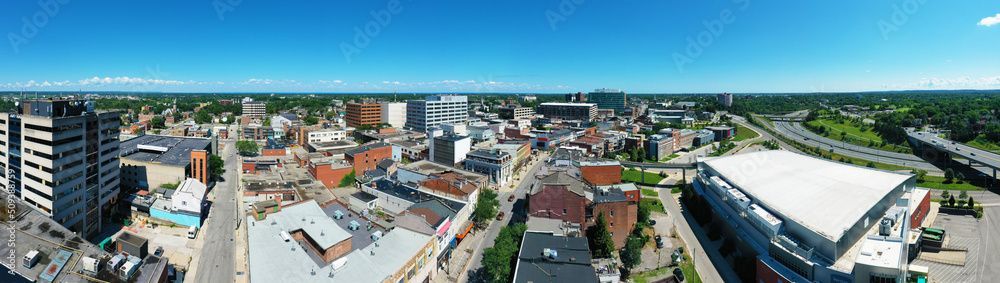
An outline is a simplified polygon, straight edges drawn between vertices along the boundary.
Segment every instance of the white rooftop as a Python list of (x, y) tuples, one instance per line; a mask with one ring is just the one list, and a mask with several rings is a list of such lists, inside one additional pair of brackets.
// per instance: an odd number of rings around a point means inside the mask
[(250, 272), (255, 282), (313, 282), (327, 277), (320, 272), (331, 265), (320, 266), (306, 253), (305, 249), (295, 241), (285, 242), (280, 232), (290, 232), (301, 229), (321, 247), (326, 249), (341, 241), (350, 239), (351, 234), (341, 228), (328, 216), (324, 212), (313, 199), (299, 204), (283, 207), (281, 211), (267, 216), (264, 220), (256, 221), (251, 217), (247, 217), (248, 224), (248, 237)]
[(863, 240), (860, 252), (855, 260), (856, 264), (889, 268), (898, 268), (900, 264), (900, 260), (902, 252), (903, 244), (901, 241), (888, 239), (875, 239), (867, 238)]
[[(412, 231), (405, 228), (397, 227), (372, 244), (362, 249), (356, 250), (340, 260), (336, 261), (330, 266), (334, 266), (332, 280), (336, 282), (382, 282), (404, 267), (420, 251), (431, 241), (431, 236)], [(434, 259), (427, 259), (425, 264), (431, 264)]]
[(912, 177), (912, 175), (876, 170), (834, 162), (780, 150), (747, 153), (705, 160), (704, 164), (718, 172), (732, 184), (748, 194), (755, 201), (762, 204), (770, 210), (812, 230), (832, 241), (836, 242), (878, 202), (903, 183)]

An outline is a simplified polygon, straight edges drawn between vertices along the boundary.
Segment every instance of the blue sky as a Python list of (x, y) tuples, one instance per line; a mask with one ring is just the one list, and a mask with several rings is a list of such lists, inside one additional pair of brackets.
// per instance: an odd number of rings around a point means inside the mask
[(395, 0), (357, 1), (269, 1), (250, 0), (100, 1), (43, 0), (39, 1), (9, 1), (0, 12), (0, 31), (5, 35), (0, 43), (0, 90), (94, 90), (236, 92), (573, 92), (605, 87), (636, 93), (856, 91), (907, 89), (1000, 89), (1000, 1), (872, 1), (868, 0), (824, 1), (600, 1), (596, 0), (444, 1)]

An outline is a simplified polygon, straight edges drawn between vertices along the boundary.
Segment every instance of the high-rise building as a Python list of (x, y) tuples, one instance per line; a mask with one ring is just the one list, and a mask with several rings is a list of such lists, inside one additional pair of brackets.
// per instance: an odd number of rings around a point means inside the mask
[(468, 101), (467, 96), (449, 95), (438, 95), (434, 96), (429, 96), (424, 100), (407, 100), (407, 110), (406, 127), (410, 128), (416, 131), (423, 132), (429, 128), (444, 123), (450, 123), (463, 124), (468, 121)]
[(119, 195), (119, 129), (121, 122), (119, 112), (95, 112), (93, 103), (80, 99), (49, 99), (23, 100), (14, 113), (0, 113), (0, 164), (4, 172), (0, 178), (5, 189), (11, 189), (15, 195), (33, 208), (45, 214), (69, 229), (86, 237), (94, 236), (101, 231), (102, 219), (109, 215)]
[(453, 166), (465, 160), (466, 156), (471, 150), (471, 138), (468, 136), (464, 136), (452, 134), (446, 134), (444, 135), (431, 137), (430, 143), (429, 156), (431, 161), (444, 165)]
[(352, 102), (346, 104), (346, 117), (347, 126), (352, 127), (360, 127), (366, 125), (376, 126), (382, 123), (381, 114), (382, 116), (382, 105), (376, 102), (370, 101), (363, 101), (361, 102)]
[(256, 102), (249, 98), (244, 98), (242, 102), (242, 115), (246, 117), (251, 117), (260, 118), (266, 116), (266, 106), (264, 102)]
[(541, 103), (538, 107), (537, 113), (543, 115), (547, 118), (557, 118), (571, 120), (577, 120), (590, 121), (596, 118), (598, 106), (596, 104), (588, 103), (562, 103), (550, 102), (548, 103)]
[(582, 92), (579, 92), (575, 93), (565, 94), (565, 101), (568, 102), (587, 102), (587, 95)]
[(394, 128), (402, 128), (405, 126), (407, 118), (407, 103), (403, 102), (381, 102), (381, 117), (382, 123), (386, 123), (390, 125)]
[(730, 93), (723, 93), (717, 95), (717, 99), (719, 104), (725, 107), (731, 107), (733, 102), (733, 95)]
[(506, 107), (499, 108), (499, 118), (504, 119), (526, 119), (531, 117), (534, 113), (534, 109), (527, 107), (521, 107), (510, 106)]
[(599, 109), (611, 109), (615, 111), (615, 113), (623, 113), (626, 108), (627, 95), (624, 91), (613, 89), (596, 89), (596, 90), (587, 94), (586, 98), (587, 102), (596, 104)]

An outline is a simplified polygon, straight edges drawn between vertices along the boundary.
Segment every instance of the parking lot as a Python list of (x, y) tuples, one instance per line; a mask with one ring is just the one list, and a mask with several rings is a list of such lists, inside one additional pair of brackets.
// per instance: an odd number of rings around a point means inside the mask
[(161, 225), (153, 226), (152, 228), (142, 227), (138, 225), (133, 225), (125, 229), (148, 240), (149, 250), (150, 253), (158, 247), (163, 247), (164, 251), (164, 256), (169, 259), (170, 264), (174, 265), (181, 269), (187, 270), (195, 251), (200, 248), (195, 240), (187, 238), (188, 227), (173, 227)]
[(996, 249), (1000, 246), (995, 237), (990, 237), (996, 226), (990, 221), (996, 221), (998, 218), (991, 218), (989, 214), (978, 220), (971, 216), (943, 214), (938, 214), (931, 227), (940, 228), (946, 230), (946, 238), (943, 247), (968, 249), (964, 261), (964, 266), (948, 263), (949, 260), (935, 260), (935, 255), (924, 252), (910, 264), (926, 266), (929, 268), (929, 279), (933, 282), (996, 282), (994, 276), (997, 271), (988, 267), (995, 265)]

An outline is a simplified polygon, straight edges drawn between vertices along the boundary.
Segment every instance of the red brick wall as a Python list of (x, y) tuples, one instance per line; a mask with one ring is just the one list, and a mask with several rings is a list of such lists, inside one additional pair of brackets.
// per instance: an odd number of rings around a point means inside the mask
[(392, 157), (392, 146), (382, 146), (384, 147), (374, 148), (362, 153), (355, 154), (353, 157), (347, 155), (345, 159), (353, 165), (356, 174), (360, 175), (369, 170), (372, 170), (376, 168), (377, 163), (385, 159)]
[(256, 168), (254, 163), (250, 162), (244, 162), (242, 165), (242, 172), (249, 172), (249, 174), (255, 174), (256, 172)]
[(545, 185), (541, 192), (529, 196), (528, 205), (529, 210), (528, 214), (532, 216), (554, 219), (558, 219), (575, 223), (584, 224), (585, 222), (587, 201), (585, 197), (576, 194), (568, 190), (567, 186)]
[(262, 155), (265, 156), (284, 156), (287, 154), (287, 150), (284, 148), (280, 148), (282, 149), (263, 149), (262, 151)]
[(583, 179), (588, 183), (595, 186), (611, 185), (621, 183), (622, 167), (615, 165), (608, 166), (581, 166), (580, 169)]
[(334, 169), (330, 164), (322, 164), (324, 165), (311, 166), (308, 171), (312, 176), (323, 183), (326, 188), (333, 188), (338, 187), (342, 179), (351, 172), (352, 167), (342, 167)]
[(787, 282), (791, 282), (791, 281), (783, 277), (776, 272), (771, 268), (762, 262), (758, 259), (756, 262), (756, 276), (757, 282), (770, 283)]
[(930, 194), (928, 193), (921, 201), (920, 199), (918, 205), (911, 215), (911, 229), (919, 227), (921, 223), (929, 212), (930, 204)]
[(599, 214), (603, 213), (606, 220), (609, 226), (609, 231), (612, 232), (616, 248), (624, 247), (627, 238), (633, 229), (637, 220), (637, 205), (632, 202), (613, 202), (609, 203), (599, 203), (594, 205), (592, 214), (595, 218), (589, 222), (588, 227), (596, 222), (596, 218)]

